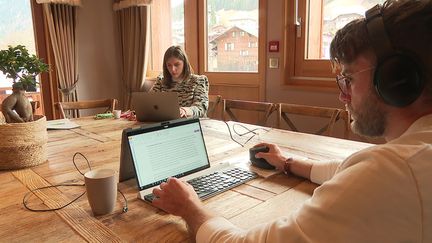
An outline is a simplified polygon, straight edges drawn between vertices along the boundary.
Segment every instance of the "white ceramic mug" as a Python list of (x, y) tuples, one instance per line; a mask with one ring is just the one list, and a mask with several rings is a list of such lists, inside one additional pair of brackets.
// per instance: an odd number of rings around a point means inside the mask
[(87, 197), (91, 208), (94, 215), (102, 215), (110, 213), (114, 210), (116, 202), (117, 194), (117, 180), (116, 171), (111, 169), (97, 169), (89, 171), (84, 174)]
[(113, 110), (113, 114), (115, 119), (119, 119), (121, 116), (121, 110)]

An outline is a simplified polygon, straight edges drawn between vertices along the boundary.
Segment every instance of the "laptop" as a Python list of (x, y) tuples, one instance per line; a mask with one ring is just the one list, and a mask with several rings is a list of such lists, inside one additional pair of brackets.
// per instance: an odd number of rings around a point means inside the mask
[[(148, 125), (135, 129), (125, 129), (123, 134), (129, 149), (129, 155), (125, 152), (120, 167), (120, 177), (124, 179), (131, 176), (130, 171), (130, 166), (125, 164), (131, 161), (139, 190), (138, 197), (143, 200), (151, 201), (153, 197), (151, 193), (153, 189), (170, 177), (174, 177), (181, 178), (190, 182), (202, 200), (241, 184), (256, 177), (255, 173), (238, 168), (226, 163), (211, 167), (209, 161), (202, 131), (200, 123), (198, 118), (190, 118), (188, 119), (180, 119)], [(205, 183), (205, 179), (213, 179), (209, 188), (201, 188)], [(218, 177), (222, 177), (221, 186), (218, 188), (213, 188), (218, 185), (215, 181)], [(200, 184), (200, 188), (195, 187), (196, 182)], [(129, 174), (129, 176), (122, 175), (122, 173)]]
[(171, 120), (180, 118), (178, 95), (176, 92), (132, 92), (131, 109), (135, 111), (137, 120), (143, 122), (157, 122)]

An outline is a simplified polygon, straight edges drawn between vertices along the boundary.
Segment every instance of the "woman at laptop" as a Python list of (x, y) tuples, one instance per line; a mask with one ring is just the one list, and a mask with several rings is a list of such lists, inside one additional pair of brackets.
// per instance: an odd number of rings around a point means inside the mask
[(179, 97), (180, 113), (180, 117), (202, 117), (206, 116), (208, 105), (208, 94), (209, 86), (207, 77), (203, 75), (195, 75), (189, 62), (186, 53), (182, 50), (180, 46), (171, 46), (165, 51), (163, 62), (163, 76), (159, 76), (151, 91), (156, 92), (177, 92)]

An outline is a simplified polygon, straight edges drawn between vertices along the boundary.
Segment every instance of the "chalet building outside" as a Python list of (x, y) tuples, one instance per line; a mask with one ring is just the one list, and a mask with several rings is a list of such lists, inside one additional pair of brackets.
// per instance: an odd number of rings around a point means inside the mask
[(213, 71), (232, 71), (255, 72), (258, 70), (258, 29), (254, 30), (250, 30), (244, 27), (234, 26), (219, 34), (214, 36), (209, 42), (209, 66), (213, 67)]

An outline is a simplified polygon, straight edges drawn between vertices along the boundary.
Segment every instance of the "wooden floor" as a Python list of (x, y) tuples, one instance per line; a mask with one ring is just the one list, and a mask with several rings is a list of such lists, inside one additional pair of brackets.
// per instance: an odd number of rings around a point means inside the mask
[[(93, 168), (110, 168), (118, 171), (119, 165), (121, 132), (125, 128), (143, 125), (122, 119), (95, 120), (91, 118), (81, 118), (75, 121), (82, 127), (69, 130), (49, 130), (48, 155), (48, 162), (35, 167), (21, 170), (0, 172), (0, 196), (0, 242), (7, 242), (124, 242), (191, 242), (184, 222), (178, 217), (169, 215), (138, 199), (136, 182), (132, 179), (119, 184), (119, 189), (127, 196), (130, 211), (122, 214), (123, 200), (119, 194), (115, 212), (94, 218), (85, 195), (64, 209), (53, 212), (32, 212), (24, 208), (22, 202), (24, 194), (35, 188), (63, 183), (83, 183), (83, 177), (75, 168), (72, 162), (72, 158), (75, 152), (80, 152), (87, 157)], [(240, 226), (246, 228), (275, 219), (283, 214), (288, 215), (300, 207), (304, 201), (311, 196), (316, 185), (296, 177), (262, 171), (257, 171), (264, 175), (275, 174), (267, 178), (259, 178), (205, 201), (205, 205)], [(317, 160), (341, 159), (361, 149), (370, 146), (369, 144), (327, 137), (297, 133), (269, 128), (257, 131), (257, 135), (243, 148), (231, 140), (226, 126), (223, 122), (215, 120), (202, 120), (201, 123), (210, 160), (212, 164), (223, 162), (237, 163), (241, 166), (249, 167), (248, 148), (258, 142), (265, 141), (279, 144), (284, 152)], [(36, 192), (29, 202), (32, 208), (54, 208), (66, 203), (84, 191), (84, 187), (59, 187)], [(87, 166), (84, 160), (80, 159), (77, 167), (86, 172)], [(241, 142), (245, 142), (249, 137), (233, 135)], [(241, 133), (241, 127), (235, 127)], [(246, 127), (255, 128), (251, 124)]]

